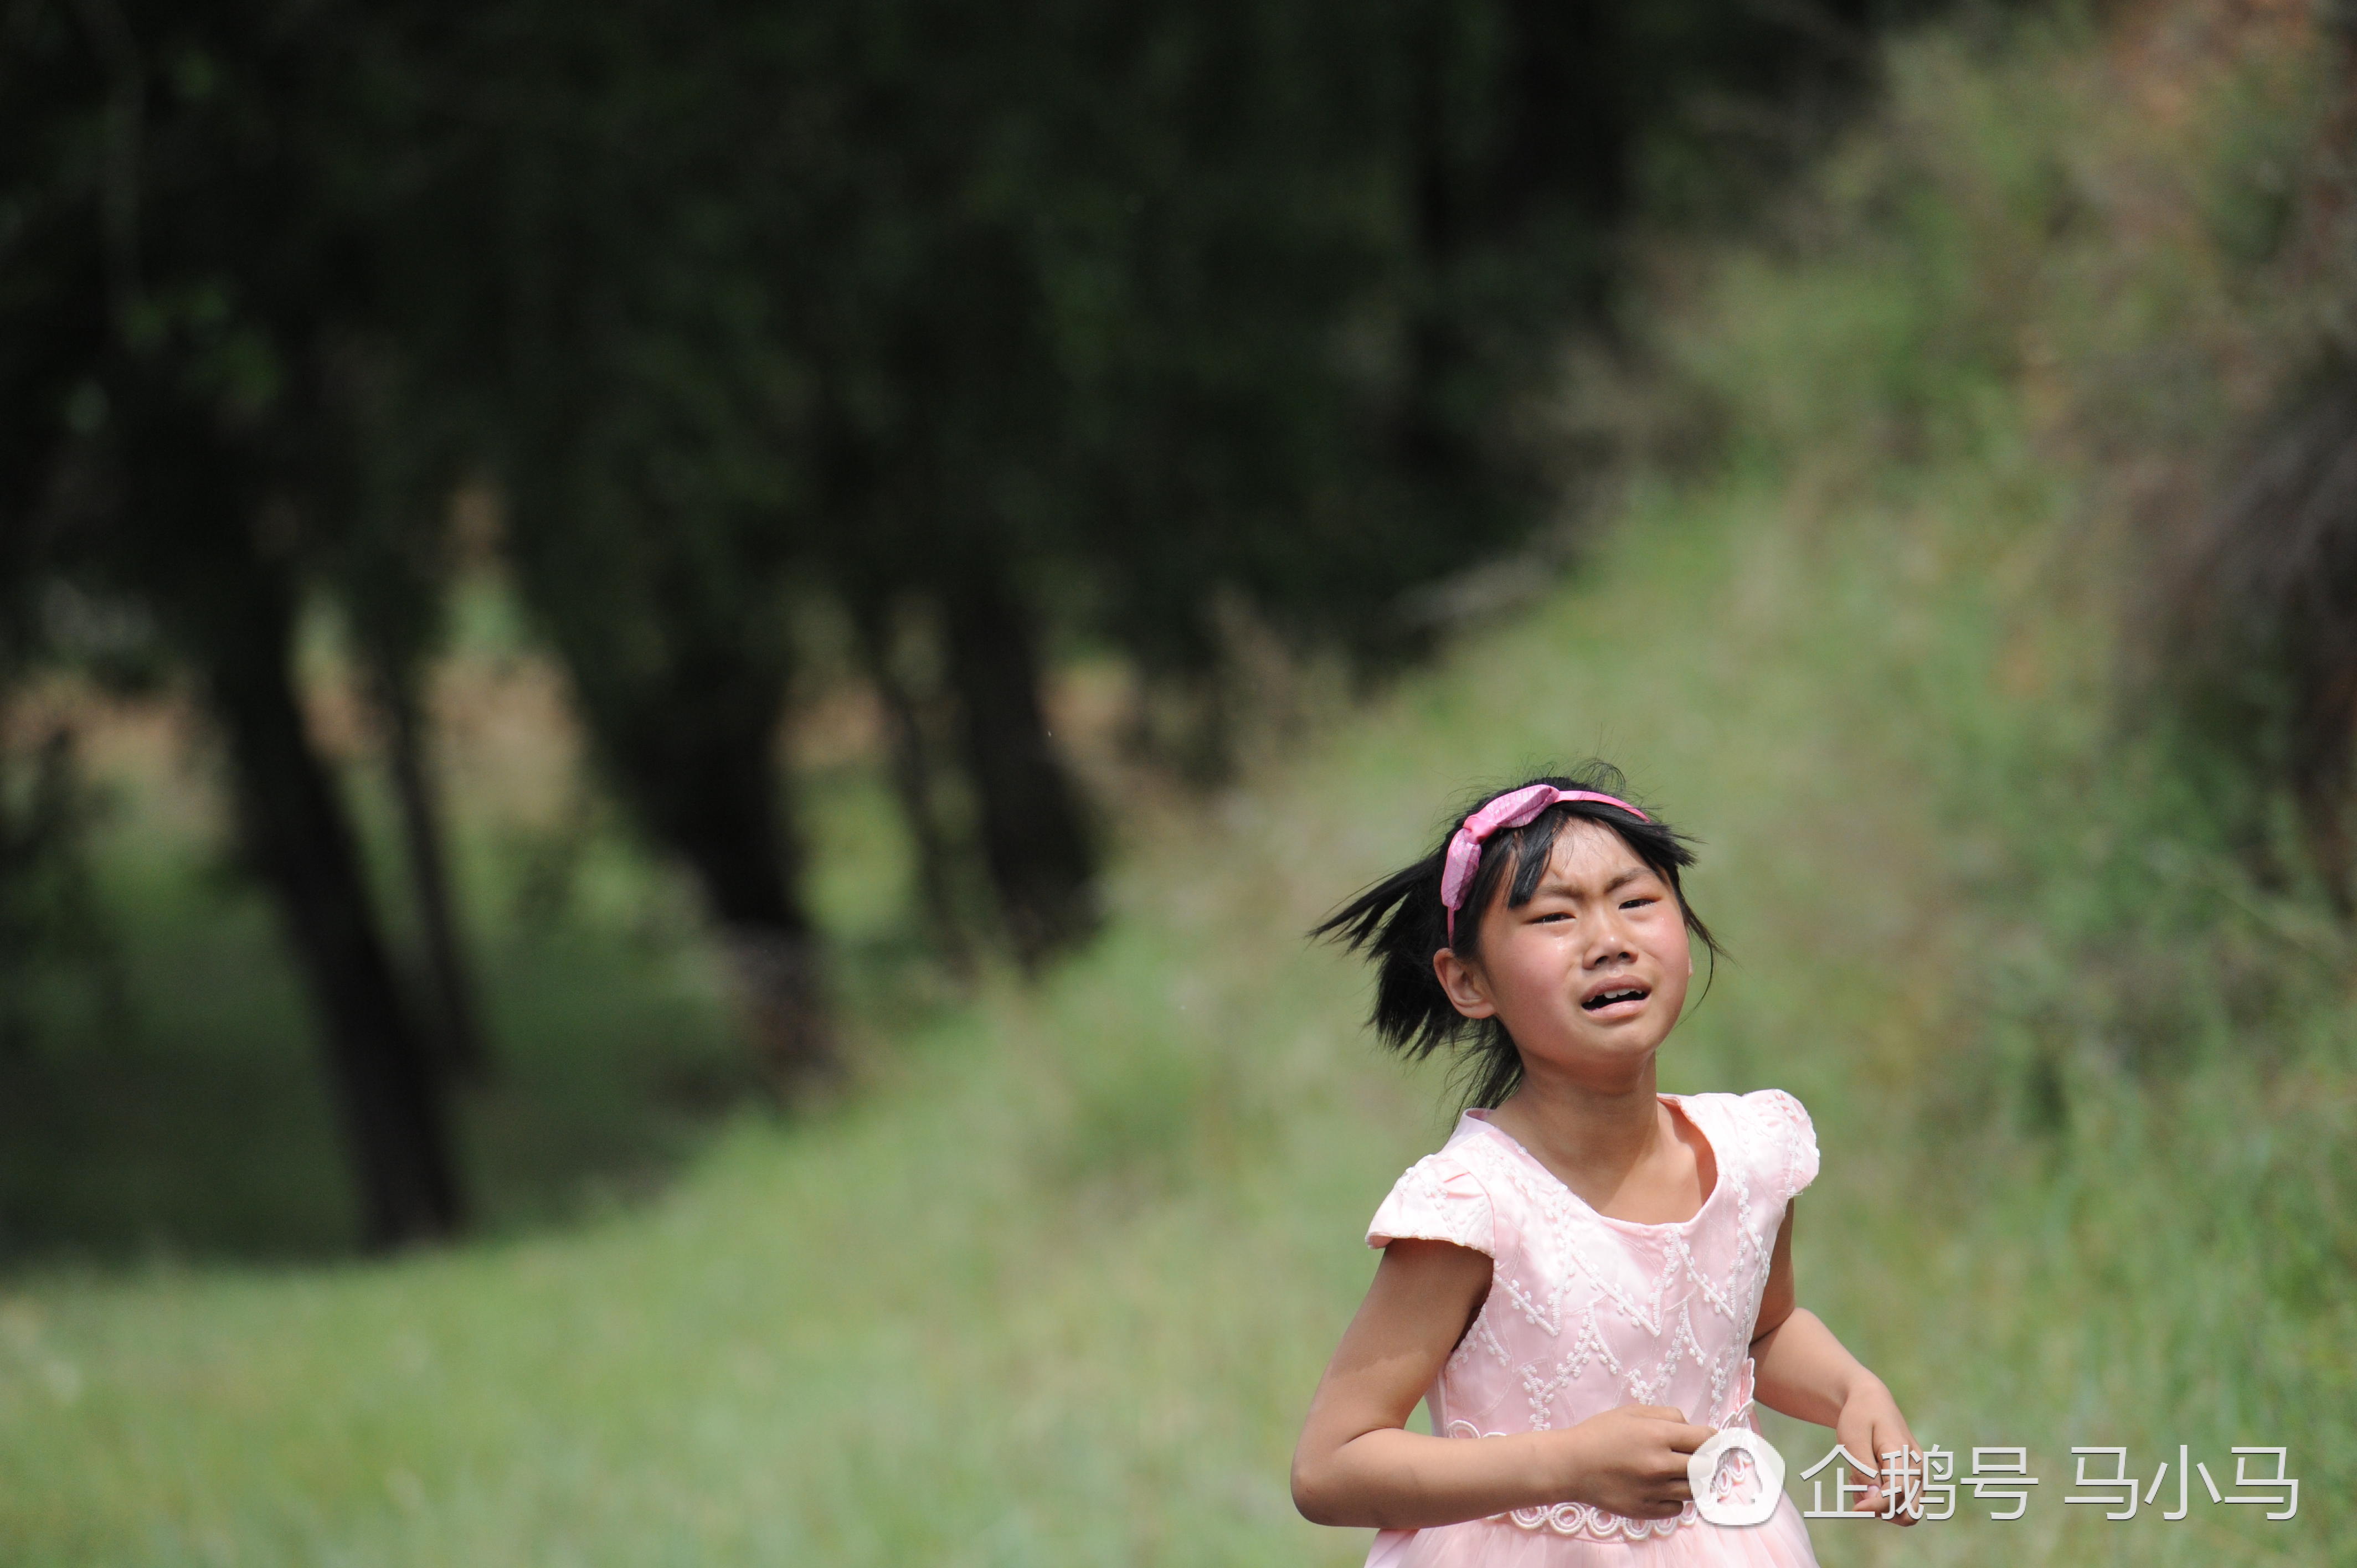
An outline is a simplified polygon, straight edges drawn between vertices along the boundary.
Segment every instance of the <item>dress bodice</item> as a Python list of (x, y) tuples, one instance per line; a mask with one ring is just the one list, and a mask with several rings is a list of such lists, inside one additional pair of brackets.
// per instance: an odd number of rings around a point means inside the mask
[[(1674, 1406), (1699, 1425), (1752, 1425), (1749, 1347), (1777, 1234), (1791, 1199), (1815, 1176), (1819, 1158), (1811, 1121), (1793, 1096), (1770, 1089), (1746, 1095), (1666, 1096), (1706, 1139), (1717, 1160), (1717, 1182), (1694, 1217), (1681, 1222), (1644, 1224), (1598, 1215), (1523, 1147), (1478, 1112), (1467, 1112), (1444, 1148), (1409, 1168), (1377, 1211), (1367, 1239), (1377, 1248), (1404, 1237), (1448, 1240), (1492, 1258), (1492, 1283), (1483, 1305), (1427, 1395), (1437, 1434), (1468, 1438), (1563, 1428), (1624, 1404)], [(1525, 1530), (1592, 1540), (1636, 1540), (1674, 1532), (1694, 1520), (1692, 1504), (1679, 1520), (1635, 1520), (1569, 1501), (1508, 1516)]]

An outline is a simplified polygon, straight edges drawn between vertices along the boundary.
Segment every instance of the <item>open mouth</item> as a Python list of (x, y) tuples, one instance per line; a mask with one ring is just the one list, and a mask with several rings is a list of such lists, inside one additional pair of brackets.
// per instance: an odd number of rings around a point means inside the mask
[(1588, 999), (1581, 1004), (1585, 1010), (1595, 1012), (1623, 1003), (1642, 1001), (1649, 993), (1644, 988), (1638, 986), (1624, 986), (1606, 990)]

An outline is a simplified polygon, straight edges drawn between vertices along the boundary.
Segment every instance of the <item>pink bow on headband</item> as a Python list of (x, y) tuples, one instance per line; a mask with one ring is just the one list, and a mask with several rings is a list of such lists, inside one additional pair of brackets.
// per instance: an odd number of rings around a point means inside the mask
[(1440, 897), (1448, 913), (1448, 936), (1453, 947), (1455, 913), (1460, 908), (1479, 864), (1483, 844), (1495, 832), (1524, 826), (1554, 805), (1581, 801), (1593, 801), (1616, 807), (1645, 822), (1651, 821), (1641, 810), (1615, 797), (1589, 790), (1566, 790), (1544, 784), (1534, 784), (1497, 798), (1467, 819), (1451, 838), (1445, 857)]

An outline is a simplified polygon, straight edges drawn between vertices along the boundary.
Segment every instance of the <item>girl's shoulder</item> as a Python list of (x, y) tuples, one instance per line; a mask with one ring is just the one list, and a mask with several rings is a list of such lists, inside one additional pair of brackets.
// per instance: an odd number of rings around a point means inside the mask
[[(1780, 1202), (1788, 1200), (1810, 1185), (1818, 1174), (1820, 1156), (1813, 1122), (1798, 1098), (1781, 1089), (1765, 1089), (1743, 1094), (1712, 1093), (1678, 1097), (1690, 1112), (1699, 1110), (1734, 1134), (1738, 1147), (1748, 1152), (1757, 1178), (1764, 1180)], [(1702, 1128), (1706, 1135), (1717, 1130), (1706, 1124)], [(1730, 1152), (1720, 1150), (1722, 1160)]]
[(1487, 1182), (1483, 1178), (1482, 1142), (1468, 1118), (1442, 1149), (1417, 1161), (1398, 1178), (1372, 1219), (1366, 1240), (1371, 1247), (1381, 1248), (1396, 1240), (1414, 1239), (1444, 1240), (1496, 1257), (1498, 1225)]

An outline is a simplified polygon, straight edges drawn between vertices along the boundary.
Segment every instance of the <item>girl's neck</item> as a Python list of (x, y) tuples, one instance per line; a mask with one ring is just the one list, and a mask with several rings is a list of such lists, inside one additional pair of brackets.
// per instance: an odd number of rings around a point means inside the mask
[(1665, 1135), (1676, 1140), (1658, 1095), (1655, 1059), (1648, 1053), (1640, 1069), (1625, 1080), (1599, 1084), (1556, 1072), (1531, 1072), (1507, 1101), (1490, 1113), (1490, 1119), (1600, 1211), (1595, 1197), (1613, 1195), (1631, 1174), (1657, 1155)]

